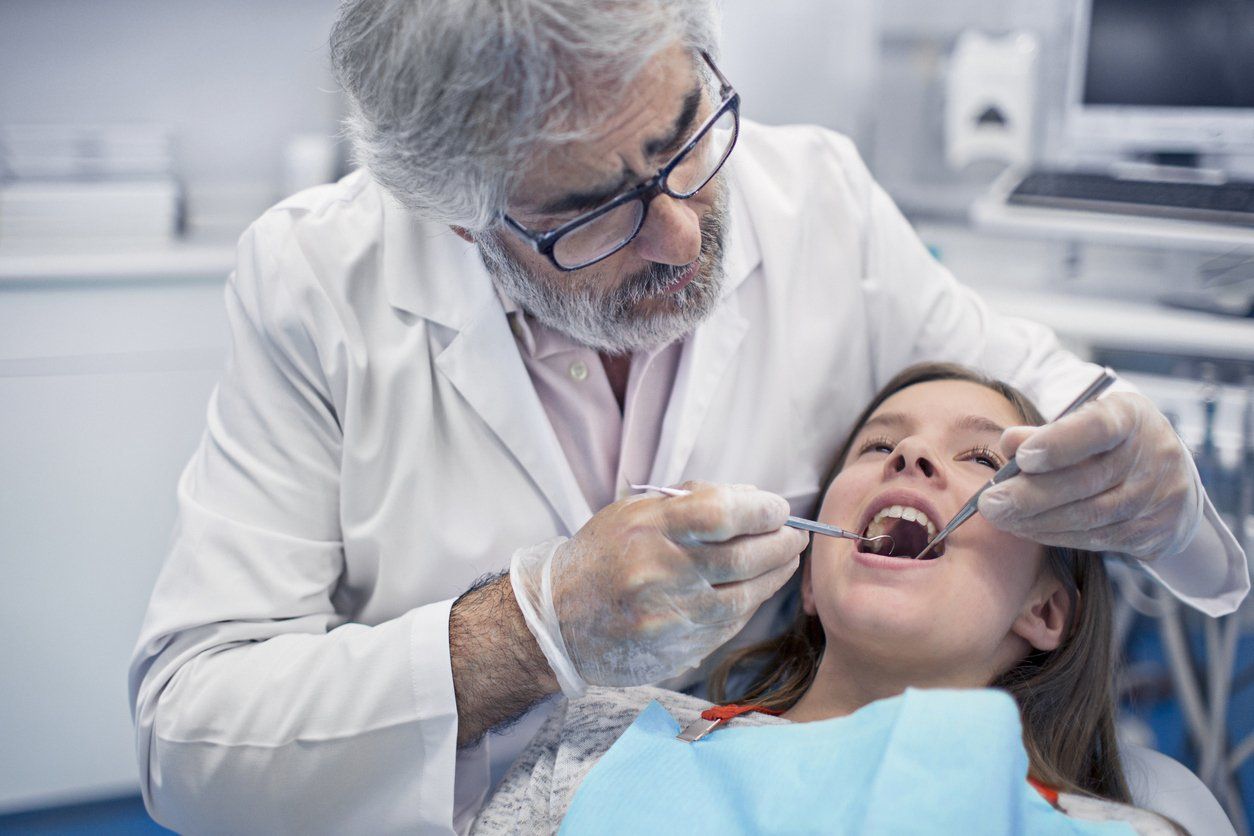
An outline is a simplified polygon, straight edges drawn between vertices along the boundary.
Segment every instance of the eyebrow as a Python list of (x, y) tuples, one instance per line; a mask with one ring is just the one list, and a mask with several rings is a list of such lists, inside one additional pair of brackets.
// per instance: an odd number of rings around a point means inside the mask
[(663, 139), (648, 140), (643, 147), (644, 152), (647, 157), (654, 157), (664, 152), (675, 150), (682, 141), (687, 138), (699, 108), (702, 96), (702, 91), (700, 83), (686, 95), (680, 112), (674, 123), (670, 136)]
[(973, 415), (967, 415), (954, 422), (954, 427), (961, 430), (965, 430), (977, 433), (990, 433), (1000, 435), (1005, 431), (1004, 427), (994, 421), (983, 416)]
[[(625, 167), (616, 181), (582, 191), (569, 193), (542, 205), (536, 210), (537, 214), (559, 214), (572, 211), (593, 209), (609, 201), (627, 189), (638, 176)], [(699, 83), (686, 96), (669, 136), (647, 140), (642, 147), (647, 158), (655, 157), (664, 152), (675, 150), (682, 141), (686, 139), (696, 117), (702, 97), (702, 89)]]
[[(1004, 432), (1005, 428), (989, 418), (978, 415), (966, 415), (954, 421), (952, 425), (956, 430), (978, 433), (990, 433), (999, 435)], [(863, 423), (862, 431), (879, 426), (894, 429), (901, 429), (913, 425), (915, 419), (904, 413), (893, 412), (876, 414)]]
[(861, 431), (865, 431), (870, 428), (881, 426), (886, 428), (899, 429), (908, 426), (912, 423), (912, 419), (903, 413), (878, 413), (864, 422)]
[(625, 168), (615, 182), (583, 191), (569, 193), (542, 205), (534, 211), (538, 214), (547, 215), (594, 208), (608, 201), (626, 189), (635, 179), (634, 174)]

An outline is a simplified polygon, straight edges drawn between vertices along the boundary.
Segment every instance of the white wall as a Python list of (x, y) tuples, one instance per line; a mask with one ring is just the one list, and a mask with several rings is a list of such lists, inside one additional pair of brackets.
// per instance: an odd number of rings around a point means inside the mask
[(301, 132), (335, 134), (341, 106), (329, 73), (326, 43), (336, 4), (333, 0), (214, 0), (210, 2), (182, 0), (3, 0), (0, 4), (0, 121), (16, 123), (89, 123), (149, 122), (171, 125), (177, 138), (179, 173), (186, 178), (194, 210), (248, 216), (278, 198), (281, 150), (288, 137)]
[(755, 0), (724, 0), (723, 70), (742, 95), (742, 113), (747, 117), (770, 124), (813, 123), (840, 130), (860, 142), (869, 138), (872, 99), (878, 61), (877, 4), (874, 0), (776, 0), (770, 4)]
[[(83, 276), (81, 280), (0, 284), (0, 577), (0, 811), (136, 790), (137, 780), (125, 672), (155, 575), (166, 555), (174, 515), (176, 479), (203, 430), (206, 401), (224, 360), (223, 268), (141, 281)], [(0, 0), (0, 123), (154, 123), (168, 124), (176, 136), (178, 172), (189, 186), (190, 200), (229, 239), (279, 194), (281, 149), (293, 133), (335, 133), (340, 105), (329, 78), (326, 44), (335, 0), (213, 0)]]
[(0, 810), (135, 791), (137, 780), (126, 681), (128, 661), (155, 577), (167, 551), (175, 507), (174, 484), (202, 432), (206, 402), (226, 355), (221, 279), (184, 280), (146, 283), (93, 281), (64, 285), (0, 285), (0, 577), (0, 672)]

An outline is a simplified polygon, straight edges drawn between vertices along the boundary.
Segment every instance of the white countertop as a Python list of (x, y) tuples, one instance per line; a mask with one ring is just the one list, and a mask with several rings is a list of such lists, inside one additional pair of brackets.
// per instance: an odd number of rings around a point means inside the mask
[(202, 239), (192, 238), (153, 243), (71, 242), (40, 244), (0, 244), (0, 284), (22, 282), (116, 280), (168, 280), (218, 278), (224, 280), (235, 264), (235, 241), (219, 238)]
[(980, 288), (981, 295), (999, 312), (1040, 322), (1049, 326), (1065, 340), (1106, 348), (1254, 361), (1254, 320), (1222, 317), (1198, 312), (1171, 309), (1157, 304), (1072, 296), (1053, 293)]
[(1067, 344), (1212, 358), (1254, 361), (1254, 319), (1222, 316), (1159, 305), (1155, 297), (1170, 290), (1188, 288), (1197, 283), (1196, 269), (1200, 256), (1107, 247), (1084, 251), (1078, 264), (1068, 261), (1077, 255), (1067, 243), (1054, 240), (1008, 237), (977, 232), (960, 225), (925, 223), (918, 227), (921, 236), (960, 280), (978, 291), (998, 312), (1030, 319), (1051, 327)]

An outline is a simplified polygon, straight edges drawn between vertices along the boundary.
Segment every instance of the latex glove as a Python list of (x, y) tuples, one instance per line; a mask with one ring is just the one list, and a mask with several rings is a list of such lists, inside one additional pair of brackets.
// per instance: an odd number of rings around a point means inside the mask
[(1117, 551), (1144, 559), (1180, 553), (1192, 539), (1202, 518), (1202, 495), (1190, 455), (1167, 420), (1146, 397), (1132, 393), (1114, 393), (1088, 404), (1053, 424), (1040, 427), (1014, 427), (1005, 431), (998, 446), (1006, 456), (1015, 455), (1023, 473), (982, 494), (978, 509), (994, 526), (1021, 537), (1046, 544), (1093, 550)]
[(515, 553), (511, 561), (511, 582), (525, 619), (566, 695), (580, 696), (588, 685), (629, 686), (656, 682), (689, 669), (738, 632), (760, 605), (786, 582), (796, 569), (809, 535), (783, 525), (790, 510), (784, 498), (746, 486), (720, 486), (691, 482), (682, 486), (693, 493), (683, 497), (631, 496), (602, 509), (570, 540), (557, 539)]

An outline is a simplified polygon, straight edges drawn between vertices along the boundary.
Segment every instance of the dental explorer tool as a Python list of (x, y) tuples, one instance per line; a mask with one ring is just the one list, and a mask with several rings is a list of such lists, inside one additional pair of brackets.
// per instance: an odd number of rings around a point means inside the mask
[[(984, 492), (1021, 472), (1016, 460), (1013, 456), (1008, 463), (999, 469), (987, 483), (980, 487), (955, 515), (924, 547), (914, 559), (919, 559), (935, 546), (946, 538), (978, 511), (978, 501)], [(1104, 367), (1100, 376), (1095, 380), (1051, 421), (1046, 423), (1053, 423), (1071, 413), (1106, 390), (1116, 379), (1114, 371), (1108, 367)]]
[[(866, 537), (841, 528), (790, 515), (784, 525), (810, 532), (833, 537), (870, 542), (887, 538), (890, 544), (890, 551), (895, 543), (890, 535), (884, 534), (873, 537)], [(692, 492), (681, 489), (646, 485), (629, 484), (631, 488), (638, 491), (654, 491), (669, 496), (685, 496)]]

